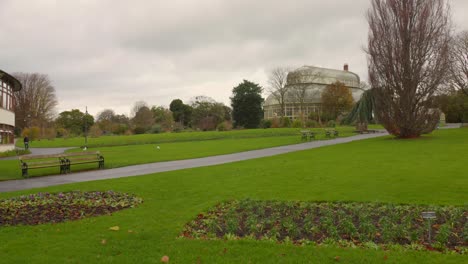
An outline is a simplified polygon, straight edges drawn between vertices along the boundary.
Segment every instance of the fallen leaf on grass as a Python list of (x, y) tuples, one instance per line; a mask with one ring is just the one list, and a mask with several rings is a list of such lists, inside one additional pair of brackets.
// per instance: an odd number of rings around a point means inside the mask
[(114, 227), (110, 227), (109, 230), (115, 231), (119, 231), (120, 230), (119, 226), (112, 226)]
[(107, 243), (106, 239), (102, 239), (101, 241), (101, 245), (102, 243), (103, 245)]
[(161, 262), (166, 263), (170, 262), (169, 261), (169, 257), (168, 256), (164, 256), (161, 258)]

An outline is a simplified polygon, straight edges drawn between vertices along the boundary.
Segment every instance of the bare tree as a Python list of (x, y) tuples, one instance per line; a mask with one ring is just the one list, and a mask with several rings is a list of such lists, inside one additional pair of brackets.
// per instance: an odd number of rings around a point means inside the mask
[(294, 104), (299, 110), (301, 118), (302, 123), (304, 124), (305, 118), (304, 114), (305, 108), (305, 104), (307, 103), (308, 99), (317, 96), (320, 91), (318, 90), (314, 90), (313, 86), (316, 82), (322, 76), (320, 72), (306, 71), (307, 72), (299, 71), (293, 71), (288, 74), (287, 79), (287, 86), (291, 95), (293, 99)]
[(271, 70), (269, 74), (268, 81), (268, 86), (269, 84), (268, 90), (273, 97), (277, 100), (280, 106), (280, 116), (284, 118), (285, 112), (285, 102), (287, 93), (290, 87), (286, 86), (287, 80), (287, 76), (290, 69), (283, 67), (278, 67)]
[(153, 114), (149, 107), (145, 106), (140, 106), (132, 119), (132, 122), (135, 127), (134, 130), (135, 134), (141, 134), (146, 132), (154, 125), (154, 121)]
[(22, 83), (23, 88), (18, 92), (14, 93), (15, 99), (15, 110), (16, 126), (23, 130), (26, 127), (35, 126), (44, 127), (51, 121), (52, 121), (56, 113), (55, 108), (58, 103), (55, 92), (55, 89), (52, 85), (48, 76), (44, 74), (34, 73), (13, 73), (14, 77)]
[(401, 138), (419, 137), (423, 133), (427, 133), (435, 129), (439, 119), (439, 112), (435, 106), (433, 98), (440, 86), (446, 78), (450, 64), (449, 55), (451, 23), (450, 18), (450, 9), (445, 0), (372, 0), (372, 4), (367, 14), (367, 18), (369, 26), (368, 47), (368, 60), (369, 76), (372, 87), (375, 87), (376, 111), (377, 118), (391, 134)]
[(130, 116), (133, 118), (138, 113), (140, 109), (145, 107), (149, 109), (149, 108), (148, 104), (144, 101), (138, 101), (136, 102), (135, 102), (131, 110), (131, 112)]
[(451, 51), (451, 57), (452, 63), (450, 69), (452, 84), (457, 90), (461, 90), (464, 94), (468, 96), (468, 31), (463, 31), (456, 36), (453, 40)]
[(103, 110), (97, 114), (96, 121), (96, 122), (107, 121), (113, 121), (116, 115), (114, 110), (110, 109), (105, 109)]
[(97, 114), (96, 119), (96, 123), (101, 130), (107, 132), (109, 132), (113, 130), (115, 119), (116, 114), (115, 114), (114, 110), (110, 109), (105, 109), (103, 110)]

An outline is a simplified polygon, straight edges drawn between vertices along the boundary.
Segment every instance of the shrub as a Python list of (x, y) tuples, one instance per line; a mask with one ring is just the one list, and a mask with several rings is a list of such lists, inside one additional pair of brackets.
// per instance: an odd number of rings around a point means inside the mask
[(228, 121), (223, 121), (225, 122), (222, 122), (218, 124), (216, 129), (219, 131), (227, 131), (232, 129), (232, 123)]
[(184, 130), (184, 126), (181, 123), (177, 122), (175, 123), (174, 123), (172, 131), (175, 132), (180, 132)]
[(317, 121), (315, 120), (310, 120), (306, 122), (306, 126), (310, 128), (314, 128), (319, 127), (319, 125)]
[(272, 120), (267, 119), (263, 119), (261, 122), (260, 126), (265, 129), (267, 128), (271, 128), (272, 126)]
[(128, 125), (124, 124), (118, 124), (112, 127), (112, 133), (119, 135), (124, 135), (129, 130)]
[(289, 117), (285, 117), (281, 118), (281, 127), (287, 127), (285, 128), (291, 127), (291, 121)]
[(89, 135), (92, 137), (97, 138), (101, 136), (103, 132), (102, 131), (98, 125), (96, 124), (94, 124), (90, 129), (89, 131)]
[(39, 137), (40, 132), (40, 128), (36, 126), (29, 128), (25, 128), (22, 133), (22, 135), (23, 137), (28, 136), (30, 140), (37, 140)]
[(280, 120), (276, 117), (275, 117), (270, 121), (272, 122), (271, 125), (272, 128), (279, 128), (280, 126)]
[(327, 122), (327, 127), (335, 127), (336, 125), (335, 121), (333, 120), (331, 120)]
[(45, 139), (52, 140), (56, 137), (56, 133), (57, 133), (55, 129), (55, 128), (50, 127), (48, 128), (43, 129), (41, 137), (41, 139)]
[(147, 130), (143, 127), (135, 127), (134, 130), (134, 134), (144, 134), (146, 131)]
[(226, 127), (224, 122), (218, 124), (216, 129), (218, 130), (216, 131), (226, 131)]
[(292, 124), (292, 127), (295, 128), (302, 128), (303, 126), (302, 122), (300, 121), (302, 120), (296, 119), (295, 119)]
[(331, 120), (334, 120), (336, 117), (332, 114), (325, 112), (323, 112), (320, 116), (321, 121), (323, 122), (327, 122)]
[(152, 134), (158, 134), (162, 132), (163, 132), (162, 126), (160, 124), (156, 124), (152, 126), (149, 131)]
[(319, 119), (319, 114), (316, 112), (311, 112), (309, 115), (309, 119), (312, 120), (317, 121), (318, 123)]
[(69, 137), (70, 134), (68, 130), (64, 128), (58, 128), (56, 132), (56, 136), (59, 138), (65, 138)]

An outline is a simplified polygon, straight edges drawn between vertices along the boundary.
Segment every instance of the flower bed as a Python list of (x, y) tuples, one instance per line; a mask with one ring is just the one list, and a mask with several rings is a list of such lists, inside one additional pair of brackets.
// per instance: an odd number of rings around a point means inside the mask
[(94, 216), (105, 215), (127, 208), (134, 207), (143, 201), (142, 199), (128, 194), (109, 191), (101, 192), (97, 191), (93, 192), (88, 192), (74, 191), (63, 193), (40, 193), (0, 200), (0, 226), (11, 225), (34, 225), (46, 223), (55, 223), (85, 218)]
[[(373, 247), (378, 248), (398, 244), (408, 248), (437, 250), (441, 251), (449, 250), (467, 254), (468, 238), (467, 207), (418, 206), (414, 205), (399, 205), (372, 203), (347, 203), (264, 201), (242, 200), (240, 201), (231, 201), (219, 204), (213, 209), (206, 213), (198, 215), (196, 219), (187, 224), (181, 236), (189, 238), (214, 239), (223, 238), (235, 239), (240, 238), (289, 242), (300, 244), (309, 243), (327, 244), (334, 243), (340, 245)], [(431, 222), (432, 241), (428, 242), (428, 222), (421, 217), (422, 211), (436, 211), (437, 218)]]

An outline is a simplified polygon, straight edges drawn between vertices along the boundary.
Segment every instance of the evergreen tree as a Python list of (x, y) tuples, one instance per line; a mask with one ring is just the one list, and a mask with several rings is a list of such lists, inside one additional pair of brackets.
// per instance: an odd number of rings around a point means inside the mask
[(174, 99), (170, 104), (169, 108), (173, 115), (174, 120), (175, 122), (179, 122), (183, 125), (185, 126), (189, 126), (193, 109), (192, 108), (191, 106), (184, 104), (182, 100), (178, 99)]
[(262, 87), (255, 83), (245, 80), (237, 86), (233, 88), (233, 96), (231, 97), (232, 115), (234, 121), (234, 125), (237, 127), (242, 126), (246, 128), (255, 128), (259, 127), (261, 121), (263, 116), (263, 112), (262, 105), (264, 101), (261, 95), (262, 91)]

